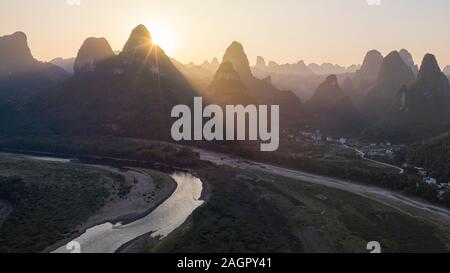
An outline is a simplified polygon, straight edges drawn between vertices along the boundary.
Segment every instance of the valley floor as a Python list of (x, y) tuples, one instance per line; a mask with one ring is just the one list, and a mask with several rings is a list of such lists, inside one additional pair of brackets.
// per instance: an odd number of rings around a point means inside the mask
[[(292, 252), (296, 253), (311, 252), (368, 252), (366, 248), (368, 241), (379, 241), (383, 252), (450, 252), (450, 213), (448, 209), (430, 204), (425, 201), (403, 196), (396, 192), (376, 187), (256, 162), (219, 153), (196, 149), (202, 162), (195, 158), (187, 157), (182, 160), (193, 165), (188, 170), (202, 180), (205, 186), (202, 200), (206, 200), (206, 204), (197, 209), (186, 222), (167, 237), (161, 240), (156, 240), (147, 234), (121, 248), (121, 252), (226, 252)], [(117, 210), (118, 214), (101, 214), (103, 219), (121, 215), (123, 220), (131, 215), (126, 212), (145, 211), (146, 204), (140, 202), (135, 206), (130, 206), (129, 201), (117, 202), (109, 202), (110, 212)], [(128, 181), (133, 178), (151, 183), (146, 174), (151, 175), (156, 186), (162, 182), (147, 168), (128, 169)], [(138, 196), (144, 191), (153, 191), (155, 186), (133, 187), (125, 196)], [(132, 140), (137, 150), (147, 147), (161, 148), (149, 142)], [(174, 145), (175, 149), (167, 150), (177, 154), (182, 146)]]
[(445, 224), (450, 225), (450, 210), (446, 208), (433, 205), (425, 201), (404, 196), (389, 190), (376, 187), (334, 178), (309, 173), (268, 164), (252, 161), (214, 152), (202, 150), (198, 149), (202, 159), (221, 165), (226, 165), (242, 169), (262, 171), (267, 173), (286, 177), (338, 189), (360, 195), (383, 203), (387, 203), (398, 209), (408, 207), (422, 211), (432, 218)]
[(90, 166), (62, 161), (51, 162), (51, 158), (39, 159), (33, 159), (26, 156), (6, 155), (2, 153), (0, 161), (0, 199), (9, 199), (0, 201), (0, 239), (2, 243), (1, 252), (48, 252), (66, 244), (89, 228), (105, 222), (130, 222), (145, 216), (172, 194), (176, 187), (175, 182), (166, 175), (158, 171), (143, 169), (119, 169), (103, 166)]
[(270, 252), (292, 252), (296, 253), (311, 252), (369, 252), (366, 248), (369, 241), (379, 241), (383, 252), (448, 252), (450, 248), (450, 223), (439, 222), (428, 213), (380, 201), (343, 190), (303, 180), (301, 177), (285, 176), (251, 168), (246, 169), (223, 165), (203, 168), (197, 172), (210, 184), (211, 197), (205, 206), (195, 211), (189, 223), (160, 242), (148, 241), (144, 249), (149, 252), (230, 252), (234, 253), (245, 252), (265, 253)]
[(76, 228), (76, 232), (72, 234), (71, 238), (64, 239), (46, 249), (46, 251), (51, 251), (65, 245), (74, 238), (80, 236), (88, 229), (101, 224), (109, 222), (113, 224), (119, 223), (126, 224), (137, 220), (147, 215), (151, 212), (170, 196), (174, 192), (176, 185), (174, 181), (167, 175), (156, 170), (132, 168), (134, 169), (119, 170), (115, 168), (104, 166), (96, 166), (99, 168), (125, 176), (126, 179), (131, 187), (128, 193), (122, 197), (110, 199), (98, 212), (93, 215), (85, 222), (81, 224)]

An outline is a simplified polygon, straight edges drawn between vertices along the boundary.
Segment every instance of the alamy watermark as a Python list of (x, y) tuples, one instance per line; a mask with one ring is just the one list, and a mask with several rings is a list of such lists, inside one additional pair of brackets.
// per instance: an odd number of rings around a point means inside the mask
[(66, 4), (70, 6), (80, 6), (81, 4), (81, 0), (66, 0)]
[(370, 6), (381, 6), (381, 0), (366, 0), (366, 3)]
[(376, 241), (370, 241), (372, 242), (368, 242), (366, 249), (370, 252), (368, 253), (377, 254), (381, 253), (381, 246), (380, 242)]
[[(209, 141), (233, 141), (235, 140), (242, 141), (246, 140), (255, 141), (259, 140), (263, 142), (260, 146), (260, 150), (265, 152), (276, 151), (279, 146), (279, 105), (258, 105), (249, 105), (245, 106), (241, 105), (226, 105), (224, 114), (223, 108), (218, 105), (209, 105), (203, 108), (203, 102), (202, 97), (194, 97), (194, 103), (193, 116), (191, 109), (186, 105), (178, 105), (172, 108), (171, 117), (179, 119), (172, 125), (171, 134), (172, 138), (176, 141), (200, 141), (204, 140)], [(203, 125), (204, 118), (210, 119)]]

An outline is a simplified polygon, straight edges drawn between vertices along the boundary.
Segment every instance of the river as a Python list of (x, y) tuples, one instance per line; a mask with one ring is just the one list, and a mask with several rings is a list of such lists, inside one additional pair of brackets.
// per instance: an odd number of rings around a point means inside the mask
[[(158, 207), (146, 216), (134, 222), (125, 225), (119, 224), (114, 225), (110, 223), (105, 223), (89, 229), (79, 237), (72, 241), (79, 244), (81, 253), (113, 253), (125, 244), (145, 234), (149, 233), (152, 238), (163, 238), (167, 236), (175, 229), (183, 224), (196, 208), (202, 205), (204, 201), (200, 200), (202, 189), (202, 184), (201, 180), (187, 173), (175, 173), (170, 176), (177, 182), (177, 187), (174, 193), (164, 202)], [(71, 251), (64, 246), (54, 251), (54, 253), (67, 253)]]
[[(173, 231), (184, 223), (196, 208), (200, 207), (204, 202), (201, 198), (203, 187), (202, 181), (198, 178), (186, 172), (173, 172), (169, 175), (176, 182), (177, 186), (171, 196), (149, 214), (133, 222), (123, 225), (120, 223), (114, 225), (108, 222), (93, 227), (87, 230), (80, 236), (74, 239), (70, 244), (79, 246), (79, 251), (83, 253), (113, 253), (127, 243), (143, 235), (148, 234), (154, 238), (162, 238), (166, 237)], [(69, 159), (46, 156), (36, 156), (12, 153), (0, 153), (0, 157), (7, 158), (30, 160), (50, 161), (54, 162), (67, 163), (73, 162), (73, 159)], [(66, 244), (52, 252), (55, 253), (69, 253), (73, 250), (68, 250)]]

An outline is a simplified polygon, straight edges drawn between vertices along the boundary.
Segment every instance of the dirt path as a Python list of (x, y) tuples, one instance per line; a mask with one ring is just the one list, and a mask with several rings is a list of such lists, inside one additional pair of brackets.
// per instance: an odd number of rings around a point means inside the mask
[(426, 219), (445, 226), (450, 230), (450, 210), (434, 205), (422, 200), (404, 196), (395, 192), (385, 189), (353, 182), (314, 174), (258, 162), (243, 159), (219, 153), (196, 149), (200, 154), (202, 160), (209, 161), (219, 165), (226, 165), (238, 168), (247, 169), (252, 169), (307, 182), (318, 184), (338, 189), (356, 194), (374, 200), (401, 211), (411, 216)]
[(341, 147), (355, 151), (356, 153), (360, 155), (362, 159), (373, 163), (385, 166), (391, 168), (399, 170), (400, 175), (401, 174), (405, 173), (405, 171), (404, 169), (394, 165), (379, 161), (372, 159), (367, 158), (365, 153), (358, 149), (347, 145), (345, 144), (344, 143)]

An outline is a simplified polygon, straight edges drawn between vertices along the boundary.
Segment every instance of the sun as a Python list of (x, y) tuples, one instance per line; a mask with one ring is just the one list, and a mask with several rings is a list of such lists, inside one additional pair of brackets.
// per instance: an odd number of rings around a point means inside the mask
[(159, 46), (168, 54), (172, 54), (175, 52), (176, 48), (176, 34), (173, 28), (168, 25), (164, 24), (152, 23), (148, 23), (148, 27), (152, 37), (153, 43)]

